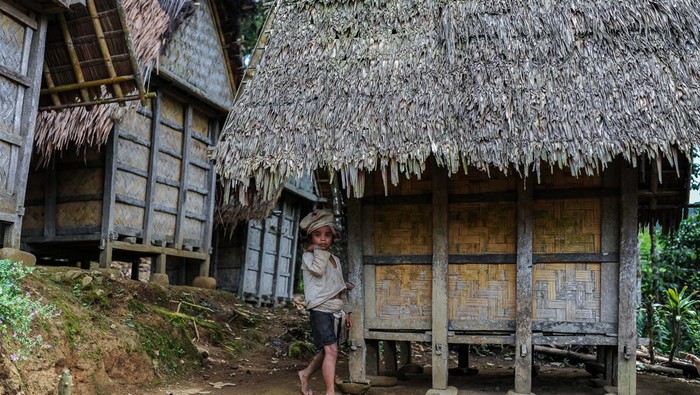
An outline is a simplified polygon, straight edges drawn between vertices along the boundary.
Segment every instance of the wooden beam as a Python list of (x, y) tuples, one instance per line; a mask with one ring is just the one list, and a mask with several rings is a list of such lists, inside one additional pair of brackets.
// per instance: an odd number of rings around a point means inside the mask
[[(378, 340), (410, 341), (419, 342), (431, 342), (431, 335), (427, 333), (393, 332), (375, 331), (365, 331), (364, 337), (367, 339)], [(371, 343), (374, 345), (368, 347), (367, 353), (375, 353), (379, 351), (375, 341), (369, 342), (367, 343)], [(367, 365), (368, 374), (377, 374), (376, 369), (376, 365), (374, 365), (374, 372), (368, 363)]]
[[(547, 263), (615, 263), (619, 260), (617, 252), (610, 253), (566, 253), (532, 254), (532, 260), (534, 264)], [(516, 254), (503, 254), (497, 253), (491, 254), (488, 253), (484, 254), (448, 254), (448, 260), (449, 264), (503, 264), (511, 263), (515, 264), (517, 256)], [(430, 264), (432, 259), (430, 255), (364, 255), (364, 261), (365, 265), (426, 265)]]
[[(201, 246), (202, 250), (210, 253), (212, 252), (213, 220), (215, 207), (216, 173), (211, 162), (208, 162), (206, 187), (205, 210), (206, 219), (204, 225), (204, 235)], [(212, 139), (217, 139), (220, 126), (218, 119), (210, 120), (209, 128)], [(297, 228), (294, 230), (295, 238), (292, 248), (296, 248), (296, 238), (299, 232)], [(203, 193), (189, 185), (189, 190), (193, 190), (203, 194)], [(293, 283), (293, 269), (292, 271), (290, 290)], [(292, 267), (294, 267), (295, 260), (292, 260)], [(195, 137), (197, 133), (192, 133), (191, 136)], [(296, 254), (296, 250), (294, 250), (294, 257)], [(194, 159), (191, 163), (195, 162)]]
[[(90, 101), (90, 100), (80, 102), (70, 103), (60, 105), (56, 106), (46, 106), (38, 108), (41, 111), (51, 111), (64, 109), (68, 108), (83, 107), (88, 107), (98, 105), (123, 102), (130, 101), (138, 99), (138, 96), (130, 95), (119, 98), (109, 98)], [(148, 98), (155, 96), (149, 93), (144, 96)]]
[(152, 229), (154, 218), (154, 207), (158, 162), (160, 132), (161, 128), (160, 126), (162, 99), (160, 95), (157, 95), (155, 100), (152, 100), (151, 135), (148, 168), (146, 189), (145, 194), (146, 204), (144, 212), (143, 237), (143, 243), (150, 246), (152, 239)]
[(0, 65), (0, 75), (26, 88), (31, 85), (31, 80), (27, 77), (4, 66)]
[(531, 393), (532, 381), (532, 327), (532, 302), (533, 298), (532, 287), (532, 269), (533, 217), (533, 205), (534, 175), (518, 182), (517, 189), (517, 257), (516, 280), (516, 331), (515, 335), (516, 345), (514, 364), (515, 370), (515, 382), (514, 389), (516, 393), (525, 394)]
[(193, 111), (192, 106), (187, 105), (185, 111), (182, 156), (180, 175), (180, 183), (178, 191), (178, 207), (176, 219), (174, 241), (178, 249), (182, 248), (185, 222), (185, 213), (187, 205), (187, 186), (189, 182), (189, 163), (191, 140)]
[[(72, 91), (80, 89), (92, 88), (104, 85), (118, 85), (120, 82), (133, 81), (135, 76), (127, 75), (120, 76), (117, 76), (95, 80), (77, 82), (70, 84), (60, 85), (42, 89), (41, 94), (58, 93)], [(117, 99), (124, 98), (123, 95), (114, 98)], [(140, 97), (136, 96), (130, 100), (136, 100)], [(87, 98), (83, 101), (89, 101)]]
[(205, 260), (208, 258), (208, 254), (198, 252), (182, 250), (160, 246), (148, 246), (141, 244), (133, 244), (121, 241), (113, 241), (112, 244), (113, 249), (136, 252), (151, 256), (155, 256), (159, 254), (164, 254), (188, 259), (199, 260)]
[(449, 242), (448, 231), (449, 212), (448, 207), (448, 178), (447, 169), (433, 165), (432, 170), (433, 174), (432, 187), (433, 196), (432, 221), (433, 250), (432, 279), (432, 389), (445, 390), (448, 384), (448, 359), (449, 355), (448, 342), (448, 249)]
[(618, 292), (619, 256), (618, 252), (620, 231), (619, 230), (619, 206), (620, 202), (619, 193), (619, 189), (620, 159), (613, 161), (602, 174), (602, 183), (605, 188), (618, 188), (618, 196), (603, 198), (601, 204), (601, 252), (615, 255), (617, 259), (609, 264), (601, 265), (601, 321), (604, 322), (617, 324), (618, 316)]
[(363, 225), (365, 220), (362, 216), (362, 201), (352, 197), (347, 204), (347, 226), (348, 248), (347, 254), (348, 260), (348, 281), (354, 284), (355, 288), (347, 294), (352, 311), (353, 325), (349, 333), (350, 352), (349, 357), (349, 377), (352, 382), (366, 382), (366, 374), (367, 346), (364, 335), (365, 331), (365, 318), (364, 313), (365, 303), (363, 299), (365, 286), (373, 286), (373, 284), (365, 284), (363, 280), (362, 244), (363, 240)]
[(619, 252), (620, 256), (619, 279), (618, 343), (617, 356), (618, 365), (617, 374), (618, 395), (636, 395), (636, 349), (637, 345), (636, 324), (637, 294), (637, 279), (639, 268), (638, 243), (638, 198), (637, 194), (638, 180), (638, 170), (629, 164), (624, 164), (620, 174), (620, 243)]
[[(8, 3), (3, 1), (4, 2), (0, 2), (0, 11), (3, 11), (5, 14), (28, 27), (33, 30), (37, 30), (39, 26), (36, 20), (30, 17), (26, 14), (9, 5)], [(43, 50), (42, 53), (43, 56)]]
[(26, 64), (27, 76), (33, 83), (25, 90), (21, 107), (23, 116), (19, 119), (18, 131), (23, 140), (22, 145), (17, 150), (19, 161), (16, 166), (11, 166), (16, 172), (15, 208), (16, 220), (6, 229), (3, 243), (3, 247), (20, 248), (22, 223), (24, 212), (24, 202), (33, 146), (41, 79), (41, 74), (46, 40), (47, 20), (45, 16), (41, 16), (34, 31), (29, 30), (25, 32), (25, 39), (31, 40), (30, 48), (25, 48), (24, 56)]
[(114, 231), (114, 209), (116, 201), (115, 187), (118, 156), (118, 137), (120, 126), (118, 120), (114, 125), (107, 142), (104, 172), (103, 200), (102, 205), (102, 222), (100, 251), (100, 260), (99, 264), (101, 268), (107, 268), (111, 265), (112, 255), (112, 249), (111, 244)]

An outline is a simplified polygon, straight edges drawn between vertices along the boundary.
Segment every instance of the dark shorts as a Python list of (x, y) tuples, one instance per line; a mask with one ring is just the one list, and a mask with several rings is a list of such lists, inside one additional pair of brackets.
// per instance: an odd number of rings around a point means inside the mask
[(337, 328), (334, 328), (335, 316), (331, 313), (323, 312), (312, 310), (310, 310), (310, 315), (311, 331), (315, 347), (316, 347), (317, 351), (321, 351), (324, 346), (337, 343), (338, 341), (337, 332)]

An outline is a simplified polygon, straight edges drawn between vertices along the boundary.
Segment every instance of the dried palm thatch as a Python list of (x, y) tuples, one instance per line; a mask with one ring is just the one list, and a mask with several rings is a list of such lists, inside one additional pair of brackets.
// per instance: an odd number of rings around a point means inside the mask
[(420, 174), (429, 155), (453, 172), (471, 165), (486, 170), (490, 165), (507, 172), (512, 166), (520, 172), (545, 166), (569, 167), (574, 175), (597, 173), (618, 155), (635, 164), (638, 156), (675, 158), (690, 151), (691, 145), (700, 143), (700, 50), (700, 3), (690, 0), (588, 1), (430, 1), (406, 0), (346, 1), (280, 0), (264, 54), (245, 90), (232, 109), (216, 150), (217, 172), (239, 190), (239, 200), (246, 204), (249, 179), (255, 179), (255, 188), (267, 199), (272, 199), (286, 179), (322, 168), (337, 170), (356, 196), (363, 195), (363, 170), (379, 169), (396, 184), (399, 174)]
[[(53, 153), (71, 147), (82, 149), (103, 144), (107, 141), (114, 122), (119, 119), (128, 111), (138, 106), (138, 102), (128, 102), (124, 107), (114, 104), (104, 104), (90, 110), (83, 107), (70, 108), (62, 111), (45, 111), (39, 113), (35, 135), (36, 152), (43, 163), (48, 163)], [(172, 15), (165, 11), (170, 10), (178, 11), (183, 8), (182, 4), (192, 0), (123, 0), (126, 23), (130, 31), (141, 74), (148, 77), (161, 51), (163, 43), (162, 38), (168, 31), (172, 20), (177, 18), (177, 12)]]

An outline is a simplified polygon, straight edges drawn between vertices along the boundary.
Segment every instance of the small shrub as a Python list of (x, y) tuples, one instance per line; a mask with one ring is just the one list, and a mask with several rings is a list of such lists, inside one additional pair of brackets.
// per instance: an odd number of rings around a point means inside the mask
[(11, 360), (16, 361), (25, 360), (35, 347), (43, 345), (43, 339), (41, 335), (32, 335), (32, 323), (37, 318), (48, 318), (55, 310), (53, 306), (35, 301), (29, 292), (24, 291), (20, 283), (22, 279), (32, 272), (33, 268), (24, 267), (21, 263), (5, 260), (0, 260), (0, 337), (11, 353)]

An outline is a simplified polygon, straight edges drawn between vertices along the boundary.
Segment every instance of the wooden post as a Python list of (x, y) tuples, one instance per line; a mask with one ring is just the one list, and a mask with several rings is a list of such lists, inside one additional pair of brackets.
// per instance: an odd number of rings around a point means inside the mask
[(19, 162), (17, 166), (15, 188), (16, 220), (6, 228), (4, 239), (1, 246), (20, 249), (21, 233), (27, 182), (33, 147), (36, 121), (39, 101), (46, 40), (47, 20), (46, 16), (40, 16), (36, 28), (33, 32), (28, 28), (24, 38), (31, 37), (31, 44), (26, 74), (31, 83), (25, 91), (22, 106), (22, 121), (19, 127), (19, 133), (22, 138), (22, 143), (19, 149)]
[(143, 231), (142, 235), (143, 239), (143, 244), (151, 246), (152, 237), (152, 228), (154, 213), (154, 203), (158, 164), (158, 159), (160, 143), (161, 104), (162, 100), (161, 95), (157, 95), (152, 101), (151, 122), (151, 140), (149, 156), (148, 173), (148, 177), (146, 181), (145, 201), (144, 216)]
[[(205, 200), (206, 214), (207, 216), (204, 225), (204, 236), (202, 242), (202, 251), (212, 254), (213, 219), (215, 204), (216, 178), (216, 173), (212, 164), (210, 164), (207, 177), (207, 194)], [(211, 121), (209, 137), (211, 141), (215, 141), (218, 137), (219, 124), (218, 120)], [(296, 246), (296, 242), (292, 245)]]
[(448, 251), (448, 207), (447, 170), (435, 165), (431, 167), (433, 172), (432, 199), (433, 208), (432, 223), (433, 228), (432, 297), (432, 389), (445, 390), (448, 384), (448, 359), (449, 353), (447, 340), (448, 334)]
[(155, 273), (162, 274), (166, 274), (166, 261), (167, 257), (166, 254), (158, 254), (155, 259)]
[(412, 354), (411, 345), (410, 341), (399, 341), (399, 366), (410, 364), (412, 361)]
[[(618, 293), (619, 277), (619, 262), (603, 262), (601, 266), (601, 322), (618, 323), (618, 309), (619, 297)], [(601, 253), (617, 253), (620, 245), (619, 239), (620, 235), (619, 221), (620, 217), (619, 208), (620, 200), (618, 196), (602, 197), (601, 216)], [(614, 370), (616, 369), (615, 362), (616, 346), (598, 346), (599, 361), (603, 363), (605, 368), (604, 378), (609, 385), (616, 385)], [(620, 185), (620, 169), (621, 161), (619, 159), (613, 161), (602, 175), (602, 187), (608, 189), (618, 189)]]
[(362, 214), (362, 204), (360, 199), (355, 198), (348, 200), (347, 211), (348, 261), (348, 281), (354, 284), (354, 289), (347, 294), (352, 311), (353, 326), (349, 333), (350, 352), (349, 357), (349, 379), (353, 382), (365, 382), (367, 373), (366, 364), (368, 350), (364, 337), (364, 294), (363, 271), (362, 228), (363, 221)]
[(636, 355), (637, 337), (636, 332), (637, 280), (639, 260), (638, 253), (638, 201), (637, 193), (638, 181), (638, 170), (629, 164), (624, 164), (620, 174), (620, 236), (619, 259), (619, 309), (618, 318), (617, 379), (618, 395), (631, 395), (636, 394)]
[(115, 186), (115, 179), (117, 168), (119, 129), (119, 122), (115, 122), (112, 132), (109, 137), (106, 147), (106, 155), (104, 173), (104, 181), (102, 207), (102, 218), (99, 265), (102, 268), (109, 268), (112, 261), (112, 239), (114, 228), (114, 210), (116, 197), (114, 192)]
[[(178, 206), (174, 237), (175, 248), (179, 249), (183, 248), (184, 230), (187, 206), (187, 192), (189, 181), (188, 177), (190, 164), (190, 149), (192, 137), (192, 124), (193, 110), (191, 105), (186, 105), (185, 111), (183, 137), (182, 157), (180, 175), (180, 182), (178, 194)], [(203, 263), (200, 267), (200, 276), (208, 276), (208, 259), (205, 271)]]
[(532, 254), (533, 232), (533, 202), (532, 198), (534, 186), (533, 177), (531, 176), (518, 183), (517, 196), (517, 256), (516, 279), (516, 325), (515, 342), (516, 346), (514, 363), (515, 373), (515, 379), (514, 392), (520, 394), (531, 394), (532, 378), (532, 333), (531, 329), (532, 319)]

